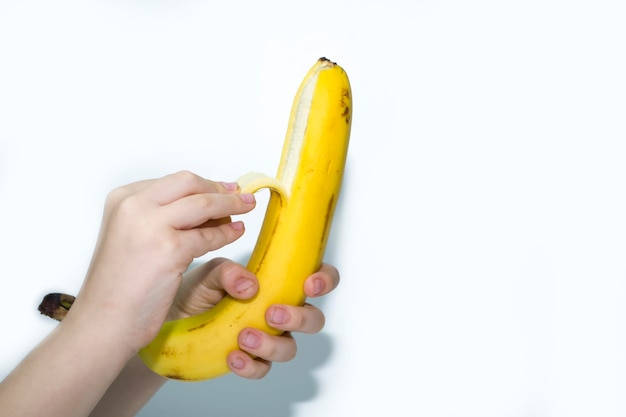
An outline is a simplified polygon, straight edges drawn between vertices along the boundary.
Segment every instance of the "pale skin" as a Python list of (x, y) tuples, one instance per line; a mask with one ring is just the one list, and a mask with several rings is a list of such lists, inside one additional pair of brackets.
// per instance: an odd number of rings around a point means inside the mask
[[(149, 370), (137, 356), (137, 352), (154, 338), (165, 320), (187, 317), (211, 308), (227, 293), (240, 300), (252, 297), (260, 288), (256, 277), (241, 265), (219, 257), (186, 272), (193, 260), (237, 240), (244, 232), (243, 222), (231, 220), (231, 216), (247, 213), (255, 207), (254, 195), (239, 193), (236, 184), (211, 181), (184, 171), (157, 179), (137, 182), (113, 190), (107, 198), (98, 241), (82, 287), (68, 315), (42, 342), (29, 353), (0, 385), (0, 410), (14, 417), (42, 415), (51, 416), (133, 416), (167, 380)], [(290, 332), (317, 333), (324, 327), (324, 314), (317, 308), (307, 303), (303, 306), (272, 305), (266, 312), (266, 321), (272, 327), (285, 331), (282, 336), (273, 336), (254, 328), (243, 329), (238, 336), (239, 350), (232, 351), (226, 360), (231, 371), (244, 378), (256, 379), (264, 377), (269, 372), (272, 362), (287, 362), (296, 355), (296, 344)], [(323, 296), (333, 290), (339, 282), (339, 272), (332, 266), (325, 264), (305, 281), (304, 292), (309, 297)]]

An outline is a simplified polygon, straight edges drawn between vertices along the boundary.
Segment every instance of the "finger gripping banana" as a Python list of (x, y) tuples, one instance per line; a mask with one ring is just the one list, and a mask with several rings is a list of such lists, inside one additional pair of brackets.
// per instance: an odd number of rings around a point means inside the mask
[(252, 300), (240, 301), (228, 296), (207, 312), (188, 318), (166, 322), (155, 339), (138, 353), (144, 362), (156, 373), (172, 379), (195, 381), (218, 377), (228, 372), (227, 355), (238, 347), (237, 338), (241, 329), (248, 327), (261, 329), (272, 334), (280, 334), (278, 330), (268, 326), (265, 321), (265, 311), (272, 303), (302, 305), (306, 299), (303, 290), (304, 280), (321, 266), (342, 181), (346, 159), (351, 126), (352, 110), (351, 88), (347, 75), (341, 67), (325, 58), (320, 58), (306, 74), (295, 96), (276, 178), (256, 173), (246, 174), (238, 180), (242, 192), (255, 192), (262, 188), (270, 188), (270, 196), (264, 220), (247, 268), (258, 277), (260, 290)]

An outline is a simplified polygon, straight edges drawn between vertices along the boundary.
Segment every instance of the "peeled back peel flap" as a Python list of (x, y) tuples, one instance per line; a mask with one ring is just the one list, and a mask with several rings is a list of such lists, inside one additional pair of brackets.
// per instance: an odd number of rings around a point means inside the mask
[(242, 193), (254, 193), (264, 188), (268, 188), (278, 193), (284, 198), (288, 198), (289, 194), (288, 190), (283, 183), (274, 178), (262, 173), (254, 172), (250, 172), (239, 177), (236, 181), (238, 184)]

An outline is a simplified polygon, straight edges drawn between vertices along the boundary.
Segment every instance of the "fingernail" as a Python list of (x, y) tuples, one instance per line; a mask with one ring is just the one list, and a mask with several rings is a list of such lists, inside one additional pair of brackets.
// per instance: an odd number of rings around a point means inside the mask
[(289, 318), (287, 312), (282, 309), (278, 308), (274, 308), (272, 312), (271, 311), (270, 320), (271, 324), (276, 324), (280, 325), (285, 324), (288, 320)]
[(239, 186), (238, 183), (234, 182), (221, 182), (222, 186), (228, 191), (235, 191), (237, 190)]
[(249, 348), (255, 349), (259, 347), (260, 345), (261, 340), (260, 339), (256, 334), (251, 332), (247, 332), (242, 341), (243, 345)]
[(249, 193), (241, 193), (239, 195), (243, 202), (247, 204), (253, 203), (255, 200), (255, 198), (253, 194)]
[(249, 279), (243, 278), (236, 280), (235, 286), (235, 290), (239, 293), (242, 293), (254, 286), (254, 282)]
[(231, 222), (230, 225), (233, 229), (239, 231), (243, 229), (244, 227), (244, 225), (242, 221), (234, 221), (236, 222)]
[(243, 369), (245, 365), (245, 361), (239, 357), (237, 357), (230, 362), (231, 367), (235, 368), (236, 369)]
[(324, 284), (323, 280), (319, 279), (315, 279), (314, 282), (314, 295), (321, 295), (324, 289)]

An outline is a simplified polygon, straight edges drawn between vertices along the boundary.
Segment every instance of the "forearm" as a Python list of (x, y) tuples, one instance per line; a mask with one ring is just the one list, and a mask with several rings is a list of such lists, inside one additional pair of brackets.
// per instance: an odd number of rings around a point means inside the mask
[(149, 369), (138, 356), (134, 356), (128, 363), (104, 395), (96, 407), (90, 415), (90, 417), (107, 417), (114, 416), (119, 417), (134, 416), (148, 401), (166, 381), (166, 379), (156, 374)]
[(56, 329), (33, 350), (29, 354), (0, 385), (0, 410), (13, 417), (30, 416), (44, 416), (83, 417), (89, 414), (134, 353), (118, 344), (113, 334), (106, 333), (106, 326), (99, 326), (100, 323), (89, 323), (79, 315), (72, 319), (68, 317)]

